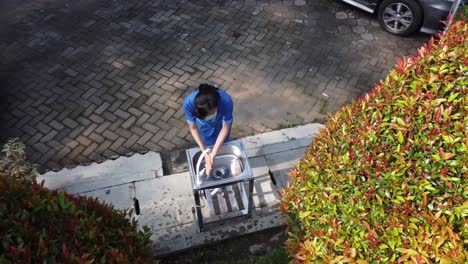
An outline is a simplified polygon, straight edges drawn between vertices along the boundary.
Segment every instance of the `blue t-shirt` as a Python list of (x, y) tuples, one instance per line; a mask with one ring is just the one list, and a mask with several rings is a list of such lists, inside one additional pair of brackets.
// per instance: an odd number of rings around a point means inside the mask
[(230, 96), (226, 92), (222, 90), (218, 90), (218, 92), (220, 99), (218, 103), (216, 119), (210, 122), (203, 119), (200, 119), (195, 116), (196, 109), (195, 108), (195, 98), (199, 91), (195, 90), (186, 97), (183, 103), (183, 107), (188, 124), (196, 124), (202, 137), (204, 140), (206, 146), (213, 145), (216, 141), (216, 139), (225, 123), (231, 125), (233, 121), (233, 102)]

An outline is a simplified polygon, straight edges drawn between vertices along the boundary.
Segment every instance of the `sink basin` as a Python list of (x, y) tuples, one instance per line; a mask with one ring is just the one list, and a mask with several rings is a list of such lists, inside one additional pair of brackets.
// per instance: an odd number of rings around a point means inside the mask
[(245, 180), (251, 178), (253, 174), (249, 164), (247, 156), (245, 152), (241, 141), (238, 140), (225, 143), (220, 149), (215, 158), (210, 175), (206, 175), (204, 168), (205, 168), (205, 160), (201, 161), (200, 170), (201, 174), (198, 180), (196, 173), (196, 167), (202, 153), (202, 151), (198, 148), (190, 149), (186, 151), (192, 182), (195, 189), (202, 189), (212, 187), (216, 187)]

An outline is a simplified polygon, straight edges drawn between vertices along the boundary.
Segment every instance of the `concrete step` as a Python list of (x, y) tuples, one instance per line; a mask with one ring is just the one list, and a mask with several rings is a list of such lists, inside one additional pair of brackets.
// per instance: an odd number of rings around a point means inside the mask
[(71, 169), (66, 168), (56, 172), (50, 171), (42, 175), (38, 175), (37, 182), (45, 181), (45, 186), (51, 189), (58, 189), (66, 191), (72, 194), (78, 194), (97, 190), (111, 186), (115, 186), (157, 177), (162, 176), (163, 174), (161, 155), (155, 152), (149, 152), (145, 154), (135, 154), (130, 157), (123, 156), (113, 160), (108, 160), (101, 163), (95, 163), (85, 166), (78, 166)]
[(278, 190), (285, 187), (289, 179), (287, 174), (303, 155), (312, 139), (323, 125), (317, 124), (308, 125), (271, 132), (253, 136), (242, 139), (255, 178), (254, 185), (254, 210), (251, 218), (240, 217), (208, 226), (200, 233), (194, 211), (195, 205), (189, 172), (185, 172), (159, 177), (155, 177), (162, 174), (161, 157), (156, 153), (151, 153), (124, 158), (84, 167), (78, 167), (70, 170), (66, 169), (56, 173), (50, 172), (40, 176), (39, 180), (45, 179), (47, 187), (63, 189), (73, 193), (97, 197), (101, 200), (112, 204), (118, 209), (134, 208), (136, 198), (139, 204), (140, 214), (134, 216), (138, 221), (140, 227), (147, 225), (153, 232), (152, 239), (155, 243), (155, 250), (157, 255), (172, 253), (190, 248), (220, 241), (226, 239), (283, 225), (284, 220), (279, 210), (279, 199)]

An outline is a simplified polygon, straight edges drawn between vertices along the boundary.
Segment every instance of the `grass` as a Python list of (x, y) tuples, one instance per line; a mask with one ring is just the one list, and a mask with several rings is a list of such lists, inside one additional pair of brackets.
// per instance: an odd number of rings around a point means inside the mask
[(280, 129), (284, 129), (293, 127), (295, 125), (292, 123), (280, 123), (278, 128)]
[(245, 131), (246, 132), (244, 128), (240, 126), (233, 126), (231, 132), (231, 137), (232, 139), (236, 139), (242, 136), (244, 136), (246, 135)]
[[(202, 247), (190, 249), (186, 251), (164, 256), (165, 257), (159, 259), (161, 264), (186, 264), (190, 263), (199, 264), (207, 263), (212, 264), (285, 264), (290, 263), (284, 247), (286, 236), (284, 227), (281, 227), (238, 237)], [(261, 247), (255, 252), (251, 252), (251, 247), (258, 244)]]
[(322, 99), (320, 99), (320, 106), (319, 113), (325, 115), (327, 114), (327, 108), (329, 104), (330, 103), (326, 100)]
[(459, 9), (458, 9), (454, 19), (456, 21), (460, 19), (462, 14), (463, 14), (463, 16), (466, 20), (468, 17), (468, 4), (464, 4), (466, 5), (460, 5)]
[(234, 261), (223, 262), (217, 263), (220, 264), (285, 264), (289, 263), (289, 259), (287, 254), (284, 248), (280, 247), (282, 248), (277, 248), (273, 250), (266, 255), (258, 257), (251, 257), (250, 259)]

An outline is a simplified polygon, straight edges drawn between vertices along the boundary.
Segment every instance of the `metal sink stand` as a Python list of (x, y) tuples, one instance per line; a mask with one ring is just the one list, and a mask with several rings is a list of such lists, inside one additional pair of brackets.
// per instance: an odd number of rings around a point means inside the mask
[[(196, 148), (190, 149), (186, 151), (189, 167), (195, 204), (195, 210), (200, 231), (204, 230), (204, 225), (229, 219), (242, 216), (246, 216), (250, 218), (252, 214), (253, 197), (254, 177), (241, 141), (231, 141), (222, 146), (218, 153), (221, 157), (223, 154), (223, 147), (226, 155), (230, 154), (229, 151), (234, 147), (243, 163), (243, 169), (241, 175), (233, 177), (227, 177), (220, 180), (213, 180), (197, 184), (194, 166), (196, 163), (196, 154), (200, 153), (200, 149)], [(245, 185), (248, 181), (248, 190), (246, 190)], [(216, 169), (216, 157), (213, 168)], [(212, 192), (215, 192), (215, 198), (212, 197)], [(238, 202), (239, 200), (242, 204), (242, 206)]]
[[(213, 201), (211, 197), (211, 188), (193, 189), (193, 192), (195, 200), (195, 206), (199, 228), (203, 231), (204, 224), (227, 220), (228, 219), (247, 215), (250, 219), (252, 211), (252, 199), (254, 180), (249, 178), (249, 188), (247, 195), (244, 188), (244, 182), (234, 182), (230, 184), (220, 185), (216, 187), (219, 188), (225, 186), (232, 188), (232, 185), (237, 184), (240, 188), (243, 203), (246, 208), (239, 210), (230, 212), (226, 210), (228, 208), (221, 209), (221, 214), (218, 215), (215, 213)], [(200, 196), (201, 191), (205, 191), (205, 195), (207, 202), (207, 206), (211, 207), (210, 211), (210, 215), (205, 217), (202, 214)], [(221, 199), (225, 199), (221, 196), (219, 191), (216, 195), (218, 196), (218, 202), (222, 203)], [(228, 196), (229, 200), (233, 204), (236, 198)]]

